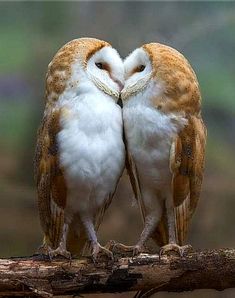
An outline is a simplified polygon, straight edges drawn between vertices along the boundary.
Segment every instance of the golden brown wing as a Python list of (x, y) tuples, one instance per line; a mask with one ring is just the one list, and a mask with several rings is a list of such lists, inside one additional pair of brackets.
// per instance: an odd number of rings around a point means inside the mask
[[(200, 195), (204, 169), (206, 134), (206, 129), (201, 118), (202, 117), (191, 116), (188, 120), (188, 124), (173, 142), (170, 154), (170, 168), (173, 175), (172, 178), (172, 183), (173, 195), (175, 206), (175, 213), (178, 241), (181, 246), (187, 234), (189, 221), (191, 218), (196, 208)], [(165, 213), (163, 213), (162, 219), (157, 229), (154, 239), (161, 246), (168, 243), (167, 226)]]
[(57, 134), (60, 129), (59, 118), (60, 120), (60, 111), (53, 111), (53, 112), (45, 114), (38, 132), (36, 150), (34, 163), (35, 175), (35, 179), (37, 184), (38, 198), (38, 204), (40, 220), (43, 231), (45, 235), (44, 240), (48, 244), (54, 249), (58, 246), (62, 231), (64, 220), (64, 210), (66, 203), (66, 198), (67, 190), (65, 180), (61, 169), (59, 165), (59, 160), (57, 138)]

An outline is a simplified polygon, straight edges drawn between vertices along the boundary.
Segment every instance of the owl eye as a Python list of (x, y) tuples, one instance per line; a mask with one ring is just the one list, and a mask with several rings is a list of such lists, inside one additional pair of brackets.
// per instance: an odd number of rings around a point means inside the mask
[(142, 72), (145, 68), (145, 66), (144, 65), (140, 65), (138, 69), (138, 72)]
[(100, 69), (104, 69), (104, 67), (102, 63), (95, 63), (96, 66)]

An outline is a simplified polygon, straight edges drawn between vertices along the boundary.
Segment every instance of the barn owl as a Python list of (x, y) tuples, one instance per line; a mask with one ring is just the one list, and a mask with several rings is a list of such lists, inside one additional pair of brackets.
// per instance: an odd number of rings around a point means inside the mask
[(46, 80), (46, 99), (44, 115), (38, 133), (35, 160), (35, 173), (37, 185), (40, 221), (44, 233), (43, 250), (52, 257), (59, 254), (68, 257), (81, 254), (86, 242), (90, 243), (93, 258), (96, 259), (99, 253), (103, 253), (112, 256), (111, 252), (99, 244), (96, 233), (102, 219), (104, 212), (109, 205), (124, 167), (125, 157), (125, 150), (123, 140), (123, 128), (121, 107), (117, 104), (119, 95), (124, 83), (124, 73), (123, 62), (116, 50), (111, 47), (107, 42), (91, 38), (83, 38), (73, 40), (65, 45), (58, 51), (49, 65)]
[(125, 136), (128, 153), (127, 165), (132, 186), (140, 208), (144, 223), (144, 227), (138, 243), (132, 248), (134, 255), (144, 251), (144, 245), (150, 237), (161, 247), (160, 255), (169, 251), (176, 251), (181, 255), (187, 246), (182, 246), (188, 230), (189, 221), (195, 210), (200, 194), (204, 168), (204, 159), (206, 132), (201, 115), (201, 98), (198, 81), (192, 68), (184, 56), (174, 49), (158, 43), (146, 44), (132, 52), (124, 61), (125, 83), (121, 96), (123, 103), (123, 116)]

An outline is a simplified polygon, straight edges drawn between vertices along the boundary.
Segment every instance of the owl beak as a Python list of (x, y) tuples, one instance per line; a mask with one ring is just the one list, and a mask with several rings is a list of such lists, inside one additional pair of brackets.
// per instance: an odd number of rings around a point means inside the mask
[(119, 88), (120, 93), (121, 92), (124, 86), (124, 85), (121, 81), (117, 80), (114, 82), (116, 82)]
[(112, 80), (118, 85), (119, 91), (120, 92), (121, 92), (124, 86), (124, 84), (119, 80), (115, 78), (114, 79), (111, 75)]
[(119, 95), (119, 98), (117, 102), (118, 105), (122, 108), (123, 108), (123, 103), (121, 97)]

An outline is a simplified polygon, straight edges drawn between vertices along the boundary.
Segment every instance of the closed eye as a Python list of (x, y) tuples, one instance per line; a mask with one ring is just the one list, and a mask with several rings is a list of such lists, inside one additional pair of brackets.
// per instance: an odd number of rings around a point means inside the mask
[(103, 64), (101, 63), (95, 63), (95, 64), (99, 69), (103, 69)]
[(136, 67), (135, 67), (131, 73), (132, 74), (133, 74), (144, 71), (145, 67), (145, 65), (140, 65)]
[(106, 63), (100, 62), (96, 62), (95, 64), (97, 68), (102, 69), (100, 70), (105, 70), (109, 72), (110, 70), (110, 68), (108, 64)]
[(144, 71), (145, 67), (144, 65), (139, 65), (141, 66), (138, 66), (136, 71), (139, 72), (140, 72)]

